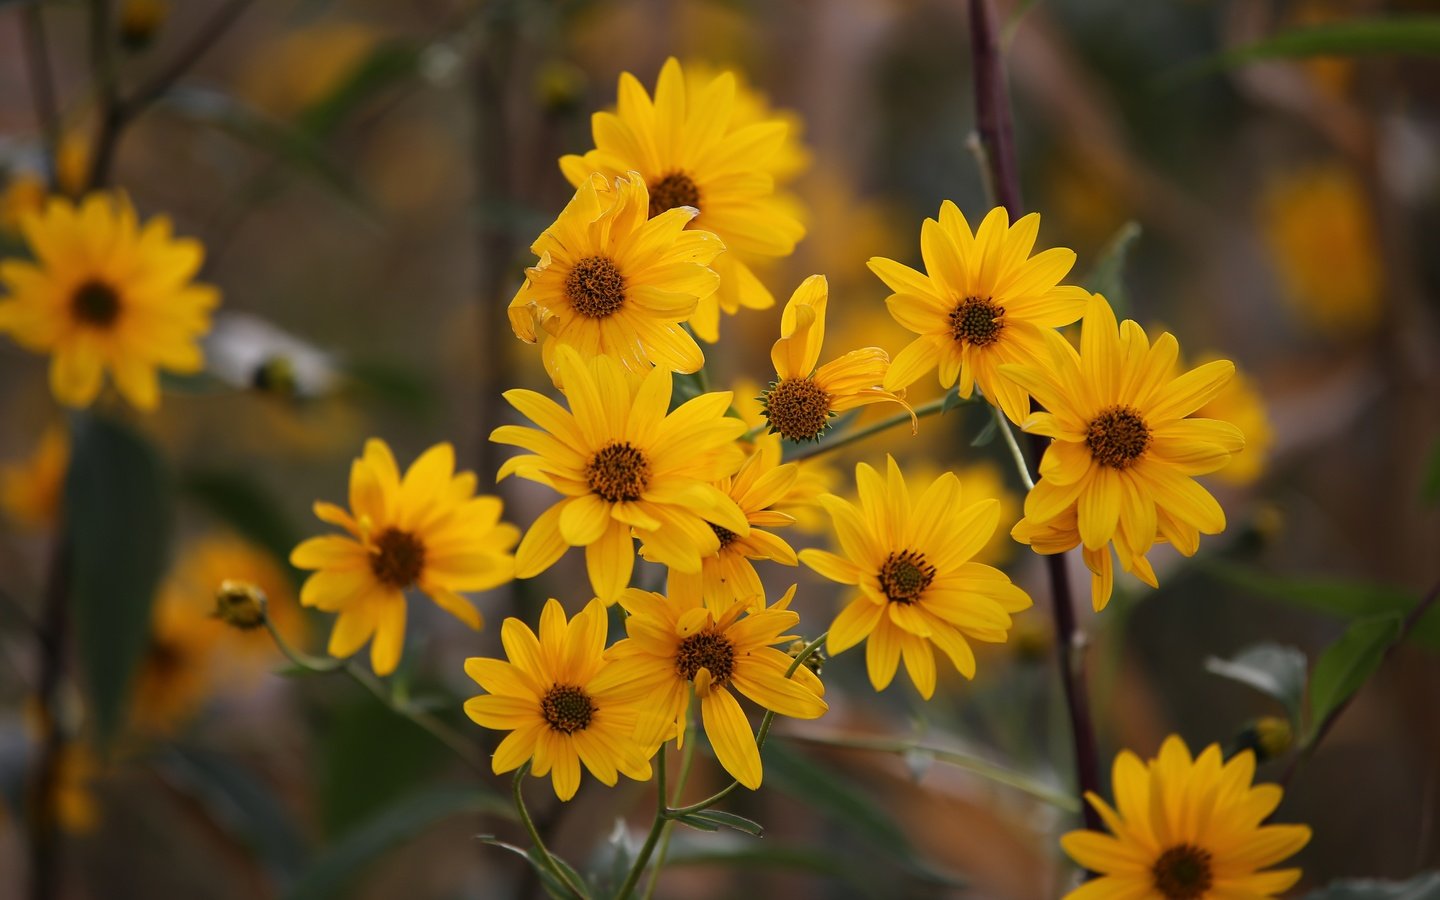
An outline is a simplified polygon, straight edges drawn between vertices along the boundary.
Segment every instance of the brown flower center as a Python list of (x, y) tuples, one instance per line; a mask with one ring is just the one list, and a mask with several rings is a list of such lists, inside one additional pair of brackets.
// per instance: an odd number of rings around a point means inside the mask
[(588, 727), (596, 710), (593, 700), (581, 689), (575, 686), (558, 684), (552, 686), (541, 700), (541, 714), (552, 730), (566, 734), (572, 734)]
[(689, 175), (681, 171), (673, 171), (649, 185), (649, 217), (654, 217), (673, 208), (684, 206), (699, 208), (700, 198), (699, 188)]
[(100, 281), (90, 280), (79, 286), (71, 296), (71, 312), (75, 320), (82, 324), (101, 329), (113, 327), (121, 311), (120, 297), (114, 288)]
[(579, 260), (565, 278), (565, 294), (572, 307), (581, 315), (593, 319), (603, 319), (617, 312), (624, 304), (626, 298), (624, 278), (612, 260), (606, 257), (594, 256)]
[(1182, 844), (1167, 849), (1157, 860), (1152, 868), (1154, 888), (1167, 900), (1197, 900), (1206, 894), (1213, 884), (1212, 857), (1210, 852), (1191, 844)]
[(677, 673), (687, 680), (693, 680), (701, 667), (709, 671), (713, 685), (718, 687), (727, 684), (735, 669), (735, 647), (731, 640), (721, 632), (707, 629), (696, 633), (682, 640), (677, 651), (676, 664)]
[(796, 442), (817, 440), (826, 429), (832, 415), (830, 395), (810, 378), (785, 378), (774, 384), (760, 397), (772, 432), (781, 434), (785, 439)]
[(959, 343), (966, 343), (977, 346), (987, 346), (997, 341), (1004, 326), (1004, 308), (987, 298), (967, 297), (948, 314), (952, 339)]
[(611, 443), (597, 452), (585, 468), (587, 483), (592, 491), (608, 502), (634, 501), (639, 500), (648, 486), (650, 477), (649, 463), (644, 453), (627, 442)]
[(936, 570), (919, 551), (906, 550), (900, 553), (891, 553), (882, 566), (878, 575), (881, 590), (890, 602), (909, 604), (916, 602), (935, 578)]
[(386, 586), (399, 589), (406, 589), (417, 581), (423, 569), (425, 558), (425, 545), (412, 533), (391, 527), (380, 533), (374, 541), (374, 547), (370, 555), (370, 564), (376, 579)]
[(1151, 432), (1140, 412), (1133, 407), (1116, 405), (1104, 410), (1089, 423), (1086, 436), (1086, 444), (1095, 460), (1106, 466), (1116, 469), (1124, 469), (1130, 466), (1146, 451), (1151, 441)]
[(720, 547), (723, 550), (736, 540), (738, 536), (736, 533), (722, 526), (712, 523), (708, 523), (715, 534), (719, 541)]

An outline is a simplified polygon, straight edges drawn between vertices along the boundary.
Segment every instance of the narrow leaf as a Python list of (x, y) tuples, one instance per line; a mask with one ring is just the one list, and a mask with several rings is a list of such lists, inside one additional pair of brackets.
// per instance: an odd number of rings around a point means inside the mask
[(1324, 56), (1429, 56), (1440, 55), (1440, 17), (1415, 15), (1379, 17), (1327, 23), (1286, 31), (1245, 46), (1181, 66), (1162, 77), (1161, 84), (1175, 84), (1201, 76), (1259, 61), (1278, 59)]
[(722, 826), (758, 837), (763, 836), (764, 830), (762, 826), (751, 820), (735, 814), (719, 810), (711, 809), (687, 814), (677, 818), (679, 822), (701, 830), (715, 830)]
[(1327, 716), (1355, 693), (1378, 668), (1387, 650), (1399, 638), (1402, 620), (1398, 613), (1358, 620), (1333, 644), (1325, 650), (1317, 662), (1310, 679), (1309, 732), (1305, 741), (1308, 745)]
[(1373, 880), (1340, 880), (1305, 895), (1305, 900), (1440, 900), (1440, 873), (1432, 871), (1420, 874), (1404, 882)]
[(1272, 643), (1264, 643), (1248, 647), (1229, 659), (1210, 656), (1205, 662), (1205, 669), (1212, 673), (1247, 685), (1279, 701), (1285, 708), (1293, 723), (1298, 723), (1304, 694), (1307, 670), (1307, 659), (1304, 653), (1296, 648)]
[(1132, 220), (1124, 223), (1109, 240), (1091, 270), (1082, 281), (1088, 290), (1105, 296), (1119, 315), (1123, 314), (1127, 300), (1124, 282), (1124, 271), (1131, 249), (1142, 233), (1141, 225)]

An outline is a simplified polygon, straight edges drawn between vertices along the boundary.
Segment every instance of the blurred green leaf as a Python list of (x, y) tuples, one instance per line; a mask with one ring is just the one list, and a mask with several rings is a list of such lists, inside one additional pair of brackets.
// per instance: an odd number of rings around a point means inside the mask
[(977, 448), (985, 446), (991, 443), (998, 433), (998, 429), (997, 420), (992, 416), (988, 420), (983, 428), (970, 442), (970, 446)]
[[(537, 873), (548, 896), (556, 900), (572, 900), (576, 897), (575, 891), (564, 885), (544, 863), (537, 848), (525, 849), (513, 844), (499, 840), (492, 835), (480, 835), (479, 840), (484, 843), (510, 852), (526, 860)], [(587, 882), (567, 863), (558, 857), (550, 857), (571, 877), (576, 885), (585, 888)], [(588, 899), (589, 893), (581, 894), (582, 900)]]
[(949, 388), (942, 401), (940, 413), (942, 415), (947, 413), (952, 409), (970, 401), (960, 398), (958, 384)]
[(146, 440), (121, 424), (83, 413), (72, 420), (72, 459), (65, 486), (64, 522), (68, 538), (70, 593), (82, 666), (101, 738), (114, 736), (127, 711), (134, 672), (149, 643), (151, 604), (166, 567), (173, 512), (173, 484), (161, 458)]
[(732, 813), (713, 809), (707, 809), (675, 817), (676, 822), (704, 831), (716, 831), (722, 826), (757, 837), (763, 836), (764, 830), (762, 826), (754, 821)]
[[(291, 900), (311, 900), (348, 895), (347, 889), (376, 859), (432, 826), (450, 817), (463, 814), (513, 815), (508, 802), (494, 792), (482, 788), (453, 786), (427, 788), (409, 795), (391, 804), (362, 824), (348, 831), (319, 855), (287, 897)], [(467, 829), (457, 826), (457, 834)]]
[(1205, 662), (1205, 669), (1212, 673), (1247, 685), (1277, 700), (1285, 707), (1293, 724), (1299, 724), (1305, 689), (1307, 670), (1307, 657), (1297, 648), (1270, 643), (1263, 643), (1247, 647), (1229, 659), (1210, 656)]
[(671, 411), (688, 401), (705, 393), (704, 381), (700, 372), (685, 374), (676, 372), (672, 376), (672, 395), (670, 406)]
[(307, 842), (270, 786), (227, 755), (203, 748), (172, 746), (156, 760), (166, 779), (200, 803), (212, 818), (249, 848), (281, 884), (291, 884), (303, 868), (307, 853)]
[(1142, 233), (1141, 225), (1132, 220), (1124, 223), (1108, 241), (1091, 269), (1082, 280), (1082, 284), (1093, 293), (1098, 293), (1104, 296), (1115, 310), (1117, 317), (1123, 318), (1127, 302), (1127, 294), (1124, 281), (1125, 268), (1131, 249)]
[(277, 498), (249, 473), (232, 470), (194, 470), (183, 475), (181, 481), (182, 494), (234, 529), (238, 534), (265, 549), (296, 579), (299, 574), (287, 564), (290, 551), (301, 541), (301, 536), (284, 512)]
[(1319, 24), (1280, 33), (1245, 46), (1227, 51), (1215, 56), (1186, 64), (1162, 76), (1161, 84), (1174, 84), (1226, 69), (1264, 60), (1326, 56), (1390, 55), (1395, 56), (1431, 56), (1440, 54), (1440, 16), (1391, 16)]
[(345, 370), (350, 377), (350, 389), (366, 400), (372, 400), (397, 410), (407, 412), (420, 418), (428, 417), (438, 409), (438, 396), (435, 387), (427, 378), (411, 369), (390, 361), (372, 360), (351, 360), (346, 363)]
[(1386, 652), (1400, 637), (1402, 619), (1399, 614), (1393, 613), (1358, 621), (1351, 625), (1339, 640), (1326, 649), (1317, 661), (1310, 679), (1309, 728), (1304, 743), (1309, 744), (1326, 718), (1357, 691), (1381, 664)]
[(1437, 439), (1431, 451), (1426, 473), (1421, 492), (1422, 499), (1428, 504), (1433, 505), (1440, 501), (1440, 439)]
[(1425, 872), (1404, 882), (1372, 880), (1349, 880), (1337, 881), (1305, 895), (1305, 900), (1440, 900), (1440, 872)]
[[(1383, 613), (1406, 613), (1413, 608), (1418, 598), (1414, 593), (1390, 586), (1329, 579), (1325, 580), (1296, 578), (1269, 575), (1246, 567), (1209, 559), (1196, 565), (1220, 581), (1255, 595), (1279, 601), (1292, 606), (1348, 619), (1356, 619)], [(1410, 633), (1410, 637), (1432, 648), (1440, 648), (1440, 610), (1432, 610), (1420, 619)]]
[(420, 55), (419, 48), (405, 43), (389, 42), (376, 47), (365, 60), (351, 71), (328, 96), (310, 105), (301, 115), (297, 124), (301, 131), (316, 137), (327, 137), (338, 125), (361, 105), (384, 90), (417, 74), (417, 65)]

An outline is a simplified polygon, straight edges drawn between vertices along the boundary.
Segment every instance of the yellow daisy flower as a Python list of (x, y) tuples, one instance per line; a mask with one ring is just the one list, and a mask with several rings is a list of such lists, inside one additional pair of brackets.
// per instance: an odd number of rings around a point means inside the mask
[(540, 393), (516, 388), (503, 394), (509, 403), (541, 428), (506, 425), (495, 429), (490, 440), (531, 451), (508, 459), (499, 470), (499, 480), (513, 474), (549, 486), (566, 497), (535, 519), (516, 552), (516, 575), (531, 578), (551, 567), (569, 546), (585, 546), (588, 573), (597, 597), (612, 604), (629, 582), (635, 558), (631, 530), (642, 540), (645, 555), (681, 572), (700, 573), (701, 559), (720, 550), (719, 527), (746, 538), (751, 528), (738, 504), (713, 484), (737, 471), (745, 458), (735, 441), (744, 430), (743, 423), (725, 414), (732, 398), (729, 392), (706, 393), (668, 413), (673, 383), (670, 371), (657, 367), (637, 383), (630, 381), (617, 361), (603, 355), (584, 362), (572, 348), (560, 347), (556, 359), (570, 407), (568, 411)]
[(23, 463), (8, 464), (0, 468), (0, 508), (14, 521), (28, 528), (42, 528), (53, 524), (57, 517), (62, 497), (63, 486), (70, 460), (70, 446), (68, 434), (63, 427), (53, 425), (46, 428), (33, 454)]
[(627, 369), (640, 373), (656, 365), (684, 373), (696, 372), (705, 362), (699, 346), (681, 325), (694, 311), (699, 298), (714, 292), (718, 277), (708, 265), (724, 247), (711, 232), (684, 229), (696, 212), (683, 206), (646, 218), (652, 204), (641, 176), (632, 172), (612, 180), (597, 174), (585, 180), (552, 226), (530, 248), (539, 258), (509, 306), (510, 321), (517, 336), (532, 343), (545, 334), (542, 350), (546, 369), (556, 375), (555, 348), (570, 345), (584, 356), (607, 355), (619, 360)]
[(768, 436), (759, 441), (736, 475), (718, 481), (715, 486), (736, 502), (751, 527), (748, 535), (742, 536), (718, 526), (713, 526), (719, 541), (720, 551), (702, 559), (700, 573), (688, 573), (672, 570), (669, 574), (669, 591), (691, 591), (702, 594), (711, 610), (724, 610), (735, 600), (763, 596), (763, 586), (751, 560), (773, 560), (783, 565), (797, 565), (796, 553), (786, 541), (764, 528), (792, 526), (796, 518), (774, 508), (788, 496), (801, 472), (795, 463), (781, 465), (781, 445), (778, 437)]
[(633, 589), (624, 592), (619, 601), (630, 615), (626, 621), (627, 638), (616, 643), (607, 655), (645, 685), (645, 710), (637, 727), (636, 738), (649, 749), (676, 734), (682, 742), (692, 689), (700, 705), (702, 725), (721, 765), (740, 783), (753, 790), (762, 784), (762, 764), (752, 729), (732, 689), (765, 708), (794, 718), (815, 719), (827, 710), (822, 682), (810, 669), (800, 665), (790, 678), (785, 675), (794, 659), (774, 646), (796, 640), (785, 633), (797, 625), (800, 616), (788, 609), (795, 590), (793, 585), (779, 601), (767, 607), (762, 593), (756, 604), (737, 600), (718, 613), (696, 592), (684, 589), (669, 596)]
[[(1275, 436), (1265, 399), (1257, 383), (1247, 372), (1237, 369), (1231, 381), (1212, 399), (1194, 413), (1195, 417), (1221, 420), (1235, 425), (1245, 435), (1245, 447), (1233, 454), (1228, 464), (1213, 474), (1217, 480), (1240, 486), (1252, 484), (1263, 474)], [(1203, 361), (1214, 360), (1213, 355)]]
[[(768, 308), (775, 301), (745, 262), (746, 257), (787, 257), (805, 231), (784, 200), (775, 195), (771, 163), (783, 151), (789, 126), (780, 118), (749, 122), (735, 115), (736, 76), (726, 72), (690, 89), (679, 62), (671, 57), (662, 68), (653, 99), (631, 73), (620, 74), (617, 110), (595, 113), (591, 122), (596, 148), (582, 155), (566, 155), (559, 162), (565, 177), (578, 188), (596, 172), (612, 178), (636, 171), (647, 183), (651, 217), (681, 206), (700, 211), (690, 226), (716, 233), (729, 251), (718, 259), (726, 307)], [(693, 322), (702, 338), (710, 342), (718, 337), (718, 314), (707, 304)]]
[(993, 208), (974, 234), (955, 203), (944, 201), (937, 219), (926, 219), (921, 228), (921, 251), (928, 275), (881, 256), (870, 259), (870, 268), (893, 292), (886, 304), (897, 322), (919, 336), (897, 354), (886, 375), (883, 387), (892, 391), (908, 386), (934, 367), (944, 388), (957, 384), (960, 397), (970, 398), (975, 385), (1016, 424), (1023, 422), (1031, 407), (1025, 390), (1002, 376), (998, 368), (1005, 363), (1023, 363), (1046, 354), (1045, 334), (1076, 321), (1084, 313), (1087, 294), (1082, 288), (1060, 285), (1074, 264), (1076, 254), (1067, 248), (1052, 248), (1031, 256), (1040, 224), (1039, 214), (1028, 214), (1011, 226), (1005, 208)]
[(1086, 830), (1072, 831), (1061, 838), (1061, 846), (1074, 861), (1100, 875), (1067, 894), (1067, 900), (1116, 900), (1153, 897), (1165, 900), (1218, 900), (1222, 898), (1274, 898), (1289, 890), (1302, 876), (1299, 868), (1262, 871), (1296, 853), (1310, 841), (1311, 829), (1303, 825), (1262, 825), (1278, 806), (1284, 791), (1274, 784), (1252, 785), (1256, 763), (1252, 751), (1246, 750), (1225, 761), (1218, 745), (1211, 744), (1194, 760), (1182, 739), (1172, 735), (1163, 744), (1158, 757), (1146, 763), (1127, 750), (1118, 755), (1113, 768), (1115, 808), (1091, 792), (1086, 796), (1112, 834)]
[(42, 214), (26, 217), (22, 229), (37, 262), (9, 260), (0, 263), (0, 280), (11, 296), (0, 304), (0, 329), (31, 350), (51, 353), (50, 382), (57, 400), (72, 407), (87, 407), (100, 391), (104, 369), (108, 369), (119, 392), (136, 407), (150, 411), (159, 405), (158, 367), (181, 374), (199, 371), (204, 361), (197, 339), (209, 329), (209, 312), (220, 300), (215, 288), (190, 282), (203, 260), (203, 248), (196, 240), (172, 238), (169, 219), (159, 215), (141, 226), (129, 200), (122, 195), (92, 194), (78, 208), (66, 199), (52, 198)]
[(568, 622), (560, 602), (550, 598), (542, 611), (538, 636), (520, 619), (506, 618), (500, 635), (508, 659), (467, 658), (464, 671), (488, 693), (467, 700), (463, 709), (481, 727), (511, 731), (497, 747), (491, 762), (496, 775), (513, 770), (530, 760), (535, 777), (550, 775), (559, 800), (570, 801), (579, 786), (581, 761), (598, 780), (612, 787), (620, 774), (642, 782), (652, 777), (647, 755), (635, 736), (643, 685), (629, 677), (632, 668), (606, 660), (607, 613), (604, 603), (594, 600)]
[[(1176, 376), (1179, 343), (1167, 332), (1152, 345), (1141, 327), (1130, 319), (1119, 326), (1106, 299), (1095, 294), (1084, 316), (1079, 353), (1056, 332), (1050, 332), (1047, 350), (1028, 365), (1004, 365), (1002, 373), (1028, 391), (1049, 411), (1032, 414), (1023, 424), (1024, 430), (1053, 439), (1039, 465), (1040, 479), (1024, 501), (1025, 517), (1011, 534), (1044, 553), (1035, 536), (1045, 531), (1044, 543), (1053, 544), (1061, 532), (1069, 534), (1069, 511), (1075, 507), (1074, 528), (1098, 587), (1109, 587), (1110, 543), (1123, 567), (1154, 586), (1154, 575), (1144, 557), (1158, 537), (1168, 541), (1187, 557), (1197, 552), (1200, 533), (1217, 534), (1225, 528), (1225, 514), (1216, 500), (1191, 477), (1219, 470), (1244, 444), (1244, 436), (1233, 424), (1191, 415), (1221, 391), (1234, 372), (1233, 363), (1221, 359)], [(1097, 610), (1103, 608), (1109, 593), (1107, 588), (1091, 597)]]
[(924, 698), (932, 697), (937, 679), (932, 644), (942, 650), (964, 677), (974, 678), (976, 659), (968, 640), (1004, 643), (1014, 614), (1031, 606), (1031, 598), (998, 569), (971, 561), (987, 544), (997, 525), (999, 502), (991, 497), (964, 505), (959, 481), (953, 473), (942, 473), (917, 500), (913, 498), (893, 457), (888, 457), (885, 477), (863, 462), (856, 467), (859, 507), (831, 494), (820, 498), (832, 520), (843, 556), (815, 549), (802, 549), (799, 560), (829, 580), (859, 587), (860, 593), (838, 614), (829, 631), (827, 649), (833, 656), (866, 639), (867, 672), (876, 691), (885, 689), (893, 679), (902, 655), (911, 679)]
[[(834, 490), (840, 480), (840, 474), (824, 455), (790, 463), (797, 467), (798, 475), (788, 492), (771, 507), (793, 517), (797, 529), (813, 535), (825, 530), (825, 517), (818, 500), (820, 495)], [(751, 379), (739, 379), (734, 383), (732, 413), (739, 416), (751, 432), (767, 425), (761, 400), (761, 387)], [(774, 435), (760, 435), (751, 445), (756, 446), (766, 440), (779, 440)]]
[(795, 442), (817, 440), (829, 427), (830, 419), (840, 412), (879, 402), (894, 402), (909, 410), (901, 395), (879, 388), (890, 362), (887, 352), (877, 346), (854, 350), (817, 368), (824, 337), (829, 284), (823, 275), (812, 275), (799, 285), (787, 303), (781, 319), (781, 338), (772, 346), (771, 359), (776, 371), (776, 380), (760, 395), (763, 411), (771, 432)]
[(411, 465), (402, 478), (389, 447), (380, 439), (368, 440), (362, 457), (353, 462), (350, 475), (349, 512), (332, 503), (316, 502), (313, 512), (324, 522), (344, 528), (350, 536), (332, 535), (309, 538), (291, 553), (292, 565), (313, 571), (301, 590), (301, 604), (339, 614), (328, 645), (331, 656), (349, 657), (374, 636), (370, 658), (376, 674), (388, 675), (397, 667), (403, 646), (406, 621), (405, 591), (415, 587), (474, 630), (482, 627), (481, 613), (458, 592), (488, 590), (514, 578), (512, 551), (520, 537), (517, 527), (500, 521), (502, 506), (499, 497), (475, 495), (476, 477), (472, 472), (454, 473), (454, 450), (448, 442), (432, 446)]

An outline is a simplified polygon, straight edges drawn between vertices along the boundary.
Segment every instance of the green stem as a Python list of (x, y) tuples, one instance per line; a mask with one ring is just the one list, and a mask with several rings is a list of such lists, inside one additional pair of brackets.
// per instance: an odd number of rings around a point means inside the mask
[(1029, 470), (1026, 460), (1013, 431), (1010, 423), (998, 405), (990, 404), (997, 428), (1001, 433), (1021, 480), (1027, 491), (1033, 490), (1035, 484)]
[(554, 877), (577, 897), (582, 898), (588, 896), (582, 887), (574, 884), (561, 867), (556, 863), (554, 858), (544, 843), (524, 802), (522, 788), (524, 776), (529, 773), (531, 765), (528, 760), (517, 770), (512, 783), (512, 794), (520, 818), (544, 866)]
[(654, 850), (667, 821), (667, 798), (665, 750), (663, 746), (656, 757), (657, 808), (649, 833), (627, 876), (615, 896), (617, 900), (627, 900), (633, 894)]
[(946, 410), (948, 401), (950, 406), (973, 402), (973, 400), (950, 401), (948, 393), (945, 397), (941, 397), (914, 408), (913, 413), (909, 412), (898, 414), (846, 433), (831, 440), (809, 444), (798, 448), (786, 456), (786, 462), (802, 460), (849, 445), (913, 420), (942, 413)]
[[(659, 846), (643, 898), (649, 900), (653, 897), (659, 877), (665, 863), (674, 829), (674, 821), (667, 817), (663, 826)], [(670, 799), (670, 805), (674, 806), (680, 803), (693, 764), (695, 743), (694, 734), (687, 734), (688, 739), (682, 754), (681, 770)], [(687, 718), (686, 729), (687, 733), (693, 731), (692, 724)], [(693, 696), (692, 701), (688, 708), (694, 710)]]
[(263, 618), (265, 626), (281, 652), (295, 665), (310, 672), (323, 673), (341, 671), (365, 688), (390, 710), (414, 723), (452, 750), (470, 767), (482, 775), (489, 775), (489, 767), (475, 753), (471, 744), (460, 734), (429, 712), (418, 708), (387, 689), (381, 680), (352, 661), (311, 655), (294, 648), (280, 633), (267, 613)]

